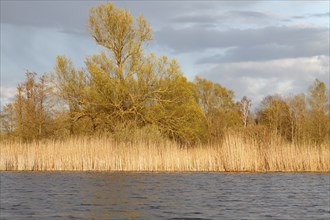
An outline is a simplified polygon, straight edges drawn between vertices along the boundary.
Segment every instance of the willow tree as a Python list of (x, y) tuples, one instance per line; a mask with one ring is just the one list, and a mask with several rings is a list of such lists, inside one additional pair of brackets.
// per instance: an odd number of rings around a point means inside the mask
[(126, 78), (131, 77), (135, 65), (141, 55), (144, 44), (152, 39), (151, 28), (143, 16), (138, 16), (135, 21), (133, 17), (128, 10), (125, 10), (117, 8), (111, 3), (105, 3), (107, 4), (102, 4), (90, 10), (89, 21), (89, 31), (98, 44), (108, 49), (109, 54), (113, 60), (108, 65), (115, 65), (112, 74), (124, 84)]
[(142, 64), (144, 69), (146, 66), (155, 78), (156, 76), (156, 81), (152, 80), (150, 84), (145, 86), (146, 92), (146, 96), (143, 96), (145, 100), (146, 119), (152, 124), (157, 125), (164, 134), (180, 142), (192, 144), (193, 143), (206, 141), (208, 137), (207, 130), (207, 123), (206, 118), (201, 108), (196, 101), (195, 97), (194, 84), (190, 83), (183, 75), (178, 64), (175, 60), (169, 61), (165, 56), (158, 59), (153, 58), (149, 61), (149, 65)]
[(90, 80), (85, 92), (86, 103), (91, 103), (102, 118), (106, 128), (113, 132), (124, 127), (142, 127), (148, 125), (152, 125), (158, 128), (162, 133), (171, 138), (184, 143), (189, 143), (202, 141), (206, 140), (205, 127), (205, 119), (201, 110), (194, 98), (194, 91), (192, 86), (183, 75), (178, 64), (175, 60), (170, 60), (164, 56), (159, 58), (152, 54), (148, 56), (141, 56), (134, 66), (132, 66), (131, 72), (127, 78), (123, 81), (113, 72), (116, 67), (105, 53), (101, 53), (88, 58), (86, 62)]
[(97, 54), (87, 57), (85, 63), (87, 67), (83, 70), (76, 70), (70, 61), (63, 57), (58, 58), (55, 70), (55, 80), (62, 98), (66, 100), (73, 112), (78, 112), (78, 118), (88, 115), (92, 120), (94, 129), (115, 132), (128, 127), (137, 128), (150, 125), (157, 128), (166, 136), (184, 143), (198, 142), (207, 139), (204, 130), (206, 122), (202, 112), (194, 98), (194, 89), (183, 75), (177, 62), (164, 56), (158, 58), (153, 54), (146, 55), (143, 51), (148, 42), (152, 39), (151, 28), (142, 15), (135, 18), (126, 10), (117, 8), (111, 3), (106, 3), (91, 9), (88, 24), (88, 28), (91, 35), (105, 50)]

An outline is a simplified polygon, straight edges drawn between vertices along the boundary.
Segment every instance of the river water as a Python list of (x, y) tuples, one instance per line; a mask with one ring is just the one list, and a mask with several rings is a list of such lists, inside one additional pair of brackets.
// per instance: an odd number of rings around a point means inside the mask
[(245, 173), (155, 173), (95, 172), (1, 172), (1, 200), (0, 215), (1, 219), (154, 219), (326, 219), (330, 219), (330, 174), (290, 173), (257, 174)]

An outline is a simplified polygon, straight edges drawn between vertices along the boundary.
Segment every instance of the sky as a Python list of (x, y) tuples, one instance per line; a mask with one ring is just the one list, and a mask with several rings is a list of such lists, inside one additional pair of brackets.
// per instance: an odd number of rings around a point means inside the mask
[[(329, 32), (330, 26), (329, 15), (330, 1), (288, 1), (174, 1), (113, 1), (115, 6), (127, 9), (135, 16), (143, 14), (152, 27), (154, 40), (149, 45), (145, 52), (154, 52), (158, 55), (164, 55), (178, 60), (185, 75), (189, 80), (193, 80), (196, 75), (218, 83), (234, 91), (236, 101), (244, 96), (250, 98), (255, 107), (265, 96), (275, 94), (289, 96), (306, 91), (316, 78), (326, 83), (329, 89)], [(17, 84), (23, 81), (26, 70), (35, 72), (39, 75), (52, 72), (55, 64), (56, 55), (65, 55), (72, 59), (76, 67), (83, 67), (85, 58), (105, 49), (96, 44), (88, 32), (86, 27), (89, 9), (98, 5), (102, 1), (7, 1), (1, 0), (1, 106), (7, 103), (14, 98)]]

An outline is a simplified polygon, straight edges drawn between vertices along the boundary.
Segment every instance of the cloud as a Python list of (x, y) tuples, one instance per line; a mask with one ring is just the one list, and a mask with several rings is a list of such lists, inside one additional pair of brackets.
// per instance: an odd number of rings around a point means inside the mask
[(213, 81), (218, 82), (223, 85), (234, 90), (237, 98), (239, 99), (245, 95), (252, 99), (254, 103), (259, 103), (266, 95), (278, 94), (282, 95), (295, 94), (307, 91), (308, 86), (312, 84), (315, 78), (317, 78), (325, 82), (329, 82), (329, 56), (313, 56), (315, 57), (310, 57), (295, 59), (289, 59), (255, 62), (223, 63), (215, 65), (200, 75)]
[(262, 20), (272, 19), (275, 18), (271, 16), (261, 12), (253, 11), (228, 11), (224, 12), (221, 12), (221, 14), (208, 14), (192, 13), (176, 16), (172, 19), (170, 20), (176, 23), (210, 23), (229, 22), (227, 21), (233, 22), (233, 20), (253, 20), (258, 23)]
[(305, 19), (309, 16), (300, 15), (298, 16), (292, 16), (291, 19)]
[(315, 17), (330, 17), (330, 12), (325, 12), (327, 13), (319, 13), (313, 14), (310, 16)]
[(239, 30), (241, 29), (217, 30), (213, 30), (205, 29), (201, 30), (192, 27), (183, 29), (176, 29), (169, 27), (156, 33), (157, 42), (170, 48), (176, 53), (200, 52), (209, 49), (226, 49), (225, 53), (221, 55), (217, 54), (202, 58), (197, 63), (215, 63), (228, 62), (249, 61), (277, 59), (295, 57), (304, 57), (329, 54), (329, 32), (327, 28), (310, 26), (271, 26), (262, 28)]
[(65, 55), (72, 60), (76, 67), (80, 67), (84, 66), (85, 57), (101, 50), (102, 48), (95, 43), (93, 39), (79, 34), (69, 34), (55, 28), (41, 28), (29, 26), (21, 26), (5, 24), (1, 24), (1, 68), (0, 72), (1, 82), (1, 98), (2, 104), (8, 102), (15, 93), (11, 92), (18, 84), (24, 80), (26, 70), (35, 72), (39, 75), (53, 71), (55, 63), (56, 56), (61, 55)]
[(304, 20), (311, 18), (323, 18), (330, 17), (330, 12), (326, 12), (322, 13), (318, 13), (310, 14), (301, 15), (291, 16), (289, 20), (294, 19), (298, 19), (298, 20), (302, 19), (306, 19)]
[(179, 23), (215, 23), (217, 22), (219, 18), (217, 16), (211, 15), (208, 16), (204, 15), (199, 15), (191, 14), (189, 15), (183, 15), (175, 17), (172, 19), (171, 20), (172, 22)]
[(78, 29), (62, 29), (58, 31), (61, 33), (72, 35), (74, 35), (80, 37), (89, 37), (89, 33), (87, 31), (83, 31)]
[(49, 28), (53, 27), (59, 29), (63, 28), (74, 29), (79, 29), (86, 30), (86, 23), (88, 15), (89, 8), (98, 2), (81, 1), (78, 5), (77, 2), (71, 1), (60, 2), (54, 1), (5, 1), (1, 3), (1, 23), (22, 26), (29, 26)]
[(12, 101), (13, 101), (16, 91), (16, 87), (9, 87), (1, 86), (0, 91), (0, 107), (1, 109), (3, 105), (4, 106), (8, 103)]
[(100, 49), (91, 38), (78, 36), (61, 32), (61, 31), (55, 28), (40, 28), (28, 26), (21, 27), (13, 25), (1, 24), (1, 74), (2, 86), (16, 86), (16, 84), (24, 79), (25, 70), (35, 71), (39, 74), (51, 71), (55, 63), (55, 59), (57, 55), (64, 54), (71, 58), (76, 65), (79, 66), (83, 65), (84, 57), (92, 54)]
[(228, 14), (230, 18), (237, 17), (239, 17), (241, 19), (266, 19), (273, 18), (273, 17), (264, 13), (256, 11), (229, 11)]
[[(52, 27), (60, 29), (67, 29), (86, 30), (86, 24), (90, 8), (108, 1), (31, 1), (25, 0), (27, 1), (7, 1), (1, 2), (1, 23), (22, 26), (27, 26), (44, 27), (48, 28)], [(135, 16), (143, 14), (152, 25), (161, 25), (167, 22), (176, 15), (180, 14), (184, 11), (197, 11), (201, 12), (215, 10), (221, 6), (215, 2), (192, 2), (188, 3), (183, 1), (181, 2), (172, 2), (132, 1), (117, 1), (113, 3), (117, 7), (127, 9)]]
[(240, 62), (245, 61), (260, 61), (273, 60), (287, 58), (308, 57), (312, 56), (327, 55), (329, 54), (329, 49), (325, 46), (324, 41), (316, 41), (312, 42), (307, 42), (304, 44), (282, 45), (272, 43), (260, 45), (243, 47), (233, 48), (226, 51), (225, 54), (219, 54), (207, 57), (202, 58), (196, 62), (199, 64), (212, 63)]

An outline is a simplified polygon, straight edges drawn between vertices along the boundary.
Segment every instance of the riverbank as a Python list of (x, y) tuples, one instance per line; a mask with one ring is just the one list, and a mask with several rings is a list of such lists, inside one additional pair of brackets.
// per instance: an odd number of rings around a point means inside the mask
[(172, 142), (163, 142), (159, 143), (149, 142), (139, 142), (119, 143), (109, 138), (73, 138), (62, 141), (49, 141), (37, 142), (26, 144), (15, 142), (0, 143), (1, 152), (0, 159), (0, 170), (3, 171), (158, 171), (186, 171), (241, 172), (330, 172), (330, 149), (327, 145), (315, 146), (272, 143), (267, 146), (260, 146), (260, 144), (245, 141), (240, 138), (232, 136), (228, 136), (222, 144), (218, 144), (189, 147), (184, 147)]

